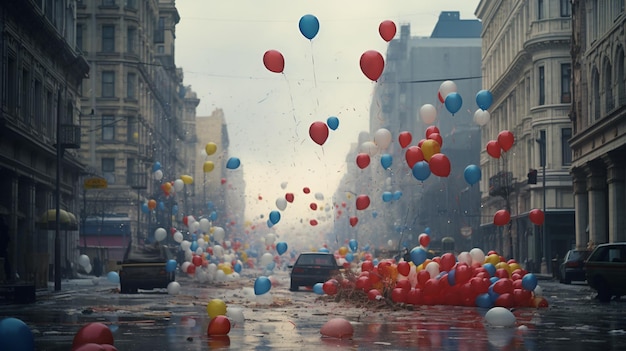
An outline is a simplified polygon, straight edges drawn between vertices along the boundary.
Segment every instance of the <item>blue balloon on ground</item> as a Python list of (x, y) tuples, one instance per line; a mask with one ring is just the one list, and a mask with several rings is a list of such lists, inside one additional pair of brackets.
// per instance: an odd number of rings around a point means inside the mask
[(313, 286), (313, 290), (316, 294), (320, 295), (322, 295), (324, 294), (323, 287), (323, 283), (317, 283)]
[(35, 350), (35, 346), (34, 337), (29, 327), (20, 319), (10, 317), (0, 320), (0, 350), (23, 351), (31, 351)]
[(381, 155), (381, 166), (384, 168), (382, 169), (387, 169), (391, 167), (393, 158), (392, 157), (390, 154), (385, 154)]
[(480, 90), (476, 95), (476, 102), (479, 108), (483, 110), (488, 110), (491, 105), (493, 101), (493, 97), (491, 92), (487, 90)]
[(276, 249), (279, 255), (281, 255), (288, 250), (288, 246), (286, 242), (278, 242), (276, 245)]
[(481, 172), (481, 168), (476, 165), (472, 164), (467, 166), (466, 167), (464, 171), (464, 177), (467, 183), (471, 185), (472, 185), (480, 181), (482, 175)]
[(337, 117), (333, 116), (329, 117), (328, 116), (327, 123), (328, 127), (332, 130), (336, 130), (338, 128), (339, 124), (339, 120)]
[(270, 212), (269, 217), (269, 221), (273, 224), (275, 224), (279, 222), (281, 218), (281, 215), (279, 211), (275, 210), (274, 210)]
[(259, 276), (255, 281), (254, 285), (254, 289), (255, 295), (262, 295), (270, 291), (271, 285), (271, 281), (265, 276)]
[(454, 286), (456, 283), (455, 275), (457, 270), (453, 269), (449, 271), (447, 277), (448, 283), (450, 286)]
[(537, 278), (534, 274), (530, 273), (528, 273), (523, 276), (522, 281), (522, 287), (526, 290), (530, 291), (534, 291), (538, 283)]
[(230, 157), (232, 158), (229, 158), (226, 164), (226, 168), (231, 169), (235, 169), (239, 167), (240, 165), (240, 161), (239, 159), (235, 157)]
[(483, 308), (489, 308), (493, 307), (494, 304), (491, 298), (488, 293), (485, 293), (478, 295), (475, 300), (476, 307), (477, 306)]
[(393, 194), (391, 192), (387, 191), (384, 191), (382, 195), (382, 200), (385, 202), (390, 202), (393, 198)]
[(429, 177), (431, 173), (429, 165), (426, 161), (420, 161), (415, 163), (412, 169), (412, 173), (415, 178), (421, 181), (425, 180)]
[(107, 273), (107, 280), (113, 283), (114, 283), (118, 284), (120, 281), (119, 275), (118, 273), (114, 271), (111, 271)]
[(176, 260), (172, 259), (171, 259), (167, 261), (166, 266), (166, 272), (173, 272), (176, 270), (177, 264)]
[(485, 263), (484, 265), (483, 263), (483, 268), (489, 273), (490, 277), (493, 277), (495, 274), (497, 269), (496, 268), (493, 264), (489, 263)]
[(320, 25), (318, 20), (316, 16), (309, 14), (302, 16), (299, 22), (299, 29), (303, 36), (310, 40), (314, 38), (318, 33)]
[(499, 294), (493, 290), (493, 284), (489, 287), (488, 292), (488, 294), (492, 301), (493, 302), (495, 302), (500, 295), (501, 294)]
[(350, 248), (352, 252), (356, 252), (358, 248), (358, 243), (356, 239), (350, 239), (349, 242), (349, 248)]
[(372, 217), (375, 218), (376, 218), (378, 214), (377, 211), (373, 211), (372, 213)]
[(236, 273), (240, 273), (242, 269), (242, 265), (240, 263), (236, 263), (233, 268)]
[(427, 258), (427, 251), (421, 247), (417, 247), (413, 248), (410, 253), (410, 255), (412, 262), (416, 265), (414, 266), (418, 266), (424, 262)]
[(454, 115), (455, 113), (459, 111), (462, 105), (462, 100), (461, 95), (455, 92), (453, 92), (448, 94), (445, 98), (445, 104), (446, 108), (450, 113)]

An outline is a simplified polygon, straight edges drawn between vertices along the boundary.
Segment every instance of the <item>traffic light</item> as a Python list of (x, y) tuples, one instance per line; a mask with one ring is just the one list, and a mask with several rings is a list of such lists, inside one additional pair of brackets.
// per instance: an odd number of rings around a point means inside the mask
[(530, 170), (527, 175), (528, 177), (528, 184), (537, 184), (537, 170), (535, 169), (530, 169)]

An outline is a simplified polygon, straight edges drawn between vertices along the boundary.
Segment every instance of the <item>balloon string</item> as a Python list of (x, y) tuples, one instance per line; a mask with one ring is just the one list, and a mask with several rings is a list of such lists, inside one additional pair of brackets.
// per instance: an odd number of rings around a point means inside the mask
[(296, 119), (295, 110), (295, 106), (291, 89), (290, 83), (287, 78), (283, 71), (283, 73), (282, 74), (288, 86), (289, 95), (290, 97), (292, 114), (294, 122), (295, 128), (295, 132), (296, 138), (299, 138), (297, 127), (298, 123)]
[[(315, 88), (317, 88), (316, 75), (315, 64), (313, 52), (313, 44), (312, 40), (310, 40), (311, 48), (311, 58), (313, 69), (314, 84)], [(319, 106), (319, 101), (318, 104)]]

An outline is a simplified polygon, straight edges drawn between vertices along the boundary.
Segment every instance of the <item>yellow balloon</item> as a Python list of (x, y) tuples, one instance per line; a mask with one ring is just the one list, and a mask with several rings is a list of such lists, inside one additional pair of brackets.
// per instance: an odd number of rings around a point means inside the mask
[(228, 265), (223, 265), (220, 269), (227, 275), (231, 274), (233, 272), (232, 268)]
[(182, 175), (180, 179), (182, 180), (184, 184), (192, 184), (193, 182), (193, 178), (191, 176), (187, 175)]
[(338, 251), (339, 255), (343, 257), (344, 256), (347, 254), (348, 250), (345, 246), (341, 246), (343, 247), (340, 247)]
[(244, 251), (245, 252), (241, 252), (240, 256), (242, 261), (245, 261), (243, 262), (247, 261), (248, 257), (246, 252)]
[(517, 263), (511, 263), (513, 264), (509, 264), (510, 271), (511, 275), (515, 270), (520, 269), (521, 269), (521, 266)]
[(226, 312), (227, 308), (226, 304), (223, 300), (219, 299), (212, 299), (207, 305), (207, 312), (210, 318), (213, 318), (220, 315), (226, 315)]
[(216, 152), (217, 148), (217, 146), (215, 143), (211, 142), (210, 142), (206, 144), (205, 149), (207, 155), (212, 155)]
[(211, 161), (205, 161), (203, 165), (203, 169), (204, 173), (206, 173), (210, 172), (214, 170), (214, 163)]
[(485, 259), (485, 263), (490, 263), (495, 266), (499, 263), (500, 263), (500, 256), (496, 254), (490, 254), (492, 255), (488, 255)]
[(425, 160), (428, 162), (434, 154), (440, 153), (440, 146), (437, 141), (430, 139), (423, 141), (421, 148)]
[(509, 278), (511, 275), (511, 269), (509, 265), (505, 262), (500, 262), (495, 265), (496, 269), (504, 269), (508, 272)]

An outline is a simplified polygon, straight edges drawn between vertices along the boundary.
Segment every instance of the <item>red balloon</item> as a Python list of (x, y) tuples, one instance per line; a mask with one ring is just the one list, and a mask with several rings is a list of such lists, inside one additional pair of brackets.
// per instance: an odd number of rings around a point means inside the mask
[(451, 165), (450, 161), (447, 156), (441, 153), (437, 153), (432, 156), (429, 162), (429, 167), (432, 173), (437, 176), (441, 177), (445, 177), (449, 176), (451, 169)]
[(417, 281), (419, 286), (424, 287), (426, 283), (430, 278), (430, 274), (428, 271), (424, 270), (420, 270), (417, 274)]
[(359, 195), (356, 200), (356, 206), (357, 210), (363, 210), (367, 208), (370, 204), (370, 198), (366, 195), (362, 195), (364, 194), (360, 195)]
[(323, 145), (327, 139), (329, 135), (329, 129), (325, 122), (318, 121), (311, 124), (309, 130), (309, 134), (312, 140), (318, 144)]
[(407, 292), (405, 289), (399, 288), (395, 288), (392, 290), (391, 297), (392, 301), (396, 303), (404, 303), (406, 302)]
[(514, 137), (513, 133), (507, 130), (502, 130), (498, 135), (497, 140), (503, 150), (506, 152), (511, 149), (514, 143)]
[(358, 222), (358, 218), (356, 217), (350, 217), (349, 221), (351, 226), (354, 227)]
[(313, 202), (311, 204), (310, 202), (309, 208), (310, 206), (311, 210), (315, 210), (313, 211), (317, 210), (317, 204)]
[(472, 275), (472, 271), (471, 267), (470, 267), (465, 264), (459, 264), (455, 269), (455, 283), (459, 285), (465, 284), (466, 283), (471, 279)]
[(440, 291), (439, 286), (439, 280), (434, 278), (430, 278), (425, 282), (423, 290), (424, 295), (431, 296), (436, 296), (439, 292)]
[(310, 193), (310, 189), (308, 187), (304, 187), (303, 189), (303, 193), (308, 194)]
[(398, 139), (400, 146), (403, 148), (407, 147), (411, 142), (412, 140), (412, 135), (411, 133), (407, 131), (400, 132)]
[(374, 301), (378, 299), (378, 296), (382, 296), (382, 295), (380, 291), (376, 289), (372, 289), (368, 291), (368, 298), (370, 301)]
[(112, 333), (110, 329), (105, 324), (96, 322), (86, 324), (78, 330), (73, 339), (72, 349), (77, 348), (83, 345), (92, 343), (95, 344), (105, 344), (114, 345), (114, 338)]
[(72, 351), (118, 351), (116, 350), (118, 349), (111, 345), (105, 344), (88, 343), (80, 346), (76, 349), (72, 349)]
[(486, 148), (488, 154), (492, 157), (496, 158), (500, 158), (501, 154), (501, 145), (496, 140), (492, 140), (487, 143)]
[(222, 185), (226, 183), (227, 182), (226, 178), (221, 178), (221, 183)]
[(494, 306), (507, 308), (511, 308), (515, 306), (515, 302), (514, 297), (512, 293), (506, 293), (498, 296), (496, 300), (494, 302)]
[(434, 140), (438, 143), (441, 148), (443, 145), (443, 141), (442, 136), (438, 133), (431, 133), (427, 138), (427, 139)]
[(370, 163), (370, 156), (366, 153), (359, 153), (356, 158), (356, 162), (359, 168), (362, 169), (366, 168)]
[(292, 193), (286, 193), (285, 196), (286, 201), (289, 201), (287, 202), (292, 203), (294, 200), (294, 194)]
[(421, 148), (423, 144), (427, 139), (425, 138), (423, 139), (422, 139), (418, 142), (417, 146)]
[(409, 263), (405, 261), (402, 261), (398, 263), (397, 266), (398, 273), (402, 274), (404, 276), (408, 276), (410, 272), (410, 265)]
[(356, 288), (367, 292), (368, 291), (372, 288), (373, 283), (370, 278), (370, 276), (360, 276), (355, 283)]
[(191, 275), (195, 274), (196, 268), (197, 267), (193, 264), (191, 264), (187, 267), (187, 271), (186, 273)]
[(283, 54), (276, 50), (269, 50), (265, 52), (263, 58), (263, 62), (266, 68), (270, 71), (276, 73), (282, 73), (284, 69), (284, 63), (285, 65)]
[(503, 294), (508, 293), (512, 294), (513, 292), (513, 283), (511, 279), (505, 278), (501, 278), (493, 284), (493, 291), (499, 294)]
[(423, 233), (418, 236), (419, 241), (420, 245), (427, 248), (430, 242), (430, 238), (428, 234), (424, 233)]
[(544, 222), (545, 217), (543, 211), (539, 209), (534, 209), (529, 212), (529, 218), (532, 223), (536, 225), (542, 225)]
[(196, 266), (201, 266), (202, 264), (202, 257), (198, 255), (193, 255), (192, 260), (193, 265)]
[(514, 289), (513, 294), (515, 305), (522, 307), (529, 307), (530, 303), (532, 299), (532, 292), (527, 290), (521, 289), (522, 288), (518, 289)]
[(441, 267), (441, 271), (444, 271), (449, 272), (454, 266), (456, 262), (456, 258), (454, 254), (450, 253), (446, 253), (441, 256), (441, 261), (440, 265)]
[(407, 303), (413, 305), (421, 305), (423, 301), (422, 297), (422, 293), (421, 289), (417, 288), (413, 288), (407, 293), (406, 302)]
[(422, 151), (420, 147), (418, 146), (412, 146), (407, 149), (405, 153), (405, 157), (407, 164), (409, 168), (413, 168), (413, 167), (416, 163), (424, 160), (424, 156)]
[(311, 219), (309, 222), (311, 226), (316, 226), (318, 223), (319, 222), (315, 219)]
[(441, 94), (441, 92), (438, 92), (437, 96), (439, 101), (442, 103), (446, 102), (445, 101), (444, 97)]
[(322, 288), (325, 293), (332, 296), (333, 295), (337, 294), (338, 290), (339, 282), (335, 279), (330, 279), (323, 283), (323, 284)]
[(366, 77), (373, 81), (377, 81), (381, 75), (383, 71), (384, 67), (384, 59), (382, 55), (378, 51), (372, 50), (368, 50), (361, 55), (360, 62), (360, 66), (362, 71)]
[(367, 260), (362, 263), (361, 268), (362, 272), (364, 271), (371, 272), (374, 268), (373, 262), (371, 260)]
[(495, 214), (494, 216), (493, 223), (498, 226), (502, 226), (507, 224), (510, 220), (510, 213), (506, 210), (498, 210)]
[(394, 22), (390, 20), (385, 20), (380, 23), (379, 28), (379, 33), (382, 39), (388, 42), (392, 40), (396, 33), (396, 26)]
[(212, 318), (209, 323), (207, 330), (207, 336), (227, 335), (230, 331), (231, 327), (230, 321), (228, 317), (221, 315), (219, 315)]
[(430, 135), (434, 133), (441, 134), (439, 128), (435, 126), (430, 126), (426, 129), (425, 133), (425, 137), (428, 139)]

